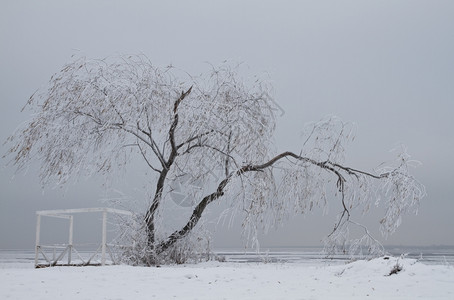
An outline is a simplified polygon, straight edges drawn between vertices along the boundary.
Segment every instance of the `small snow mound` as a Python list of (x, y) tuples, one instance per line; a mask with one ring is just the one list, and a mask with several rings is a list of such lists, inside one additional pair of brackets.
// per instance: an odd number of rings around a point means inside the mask
[(368, 276), (372, 274), (379, 274), (384, 276), (388, 276), (398, 274), (403, 271), (405, 271), (409, 267), (415, 264), (418, 260), (398, 257), (383, 256), (385, 257), (381, 257), (369, 260), (359, 260), (348, 264), (344, 266), (334, 274), (337, 276), (342, 276), (348, 274), (353, 275), (353, 274), (361, 276), (361, 275)]

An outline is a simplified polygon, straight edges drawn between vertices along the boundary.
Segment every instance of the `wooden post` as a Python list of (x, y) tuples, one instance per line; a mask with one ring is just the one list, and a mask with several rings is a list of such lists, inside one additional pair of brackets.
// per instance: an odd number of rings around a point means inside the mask
[(68, 265), (72, 264), (71, 263), (72, 250), (73, 244), (73, 215), (69, 216), (69, 231), (68, 252)]
[(41, 215), (39, 214), (37, 214), (36, 235), (35, 250), (35, 268), (38, 264), (38, 260), (40, 248), (40, 231), (41, 219)]
[(103, 211), (102, 228), (102, 248), (101, 261), (101, 265), (104, 266), (106, 261), (106, 248), (107, 238), (106, 234), (107, 220), (107, 210), (105, 210)]

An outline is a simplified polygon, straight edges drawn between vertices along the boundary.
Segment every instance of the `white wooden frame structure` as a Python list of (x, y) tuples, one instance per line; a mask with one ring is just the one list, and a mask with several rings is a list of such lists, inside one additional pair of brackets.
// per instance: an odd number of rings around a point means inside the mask
[[(35, 268), (50, 266), (56, 266), (61, 259), (67, 254), (68, 256), (68, 261), (67, 265), (72, 265), (72, 255), (73, 249), (82, 261), (82, 265), (89, 265), (91, 261), (98, 253), (101, 249), (101, 264), (103, 267), (106, 263), (106, 251), (108, 251), (113, 263), (115, 263), (112, 253), (108, 247), (107, 238), (107, 215), (108, 213), (132, 216), (132, 212), (111, 208), (83, 208), (79, 209), (46, 210), (36, 212), (37, 216), (36, 231), (35, 262)], [(74, 247), (73, 240), (73, 215), (78, 213), (102, 213), (102, 241), (94, 254), (86, 261), (82, 258)], [(41, 219), (43, 216), (50, 217), (68, 219), (69, 221), (69, 233), (68, 244), (64, 244), (59, 246), (42, 245), (40, 244), (41, 224)], [(53, 248), (54, 255), (51, 260), (43, 250), (43, 248)], [(39, 264), (39, 259), (40, 253), (45, 260), (47, 264)], [(62, 252), (56, 257), (56, 248), (62, 249)]]

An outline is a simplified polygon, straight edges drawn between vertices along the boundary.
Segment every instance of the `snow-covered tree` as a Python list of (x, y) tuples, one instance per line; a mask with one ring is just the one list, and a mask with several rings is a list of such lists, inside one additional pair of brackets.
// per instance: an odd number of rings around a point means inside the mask
[[(303, 214), (317, 207), (326, 207), (328, 201), (339, 201), (342, 208), (333, 230), (326, 240), (329, 250), (347, 244), (349, 225), (360, 225), (351, 219), (351, 210), (359, 208), (365, 211), (382, 198), (387, 211), (381, 222), (382, 233), (386, 235), (395, 231), (405, 213), (416, 210), (418, 202), (425, 194), (424, 187), (409, 174), (408, 168), (412, 162), (404, 151), (395, 162), (369, 173), (344, 165), (344, 146), (352, 137), (351, 126), (333, 117), (313, 124), (296, 152), (273, 153), (273, 134), (275, 127), (275, 104), (269, 92), (270, 87), (260, 78), (247, 85), (235, 69), (225, 65), (211, 70), (210, 74), (193, 77), (170, 66), (163, 69), (153, 66), (145, 56), (130, 56), (115, 59), (91, 60), (80, 58), (69, 63), (51, 78), (48, 89), (33, 94), (26, 106), (34, 111), (33, 117), (24, 127), (9, 138), (11, 145), (10, 154), (14, 156), (13, 163), (20, 169), (37, 159), (41, 164), (41, 179), (44, 184), (54, 183), (60, 185), (77, 176), (107, 176), (119, 168), (125, 167), (133, 155), (138, 155), (154, 175), (148, 182), (154, 187), (149, 206), (142, 219), (146, 242), (144, 248), (149, 264), (178, 251), (197, 226), (207, 206), (222, 198), (230, 201), (244, 215), (243, 228), (246, 236), (255, 241), (258, 229), (266, 229), (280, 223), (293, 214)], [(169, 232), (160, 222), (167, 217), (162, 208), (173, 192), (177, 181), (184, 182), (187, 205), (191, 207), (191, 214), (180, 228)], [(371, 245), (374, 240), (365, 228), (365, 236), (348, 245), (355, 247), (364, 243)]]

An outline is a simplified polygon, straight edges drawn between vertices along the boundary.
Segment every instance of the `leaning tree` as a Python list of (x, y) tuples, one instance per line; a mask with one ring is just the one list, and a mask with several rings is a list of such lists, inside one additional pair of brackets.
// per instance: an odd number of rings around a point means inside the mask
[[(349, 245), (353, 248), (364, 244), (373, 247), (375, 241), (366, 228), (353, 220), (351, 213), (354, 209), (366, 210), (381, 199), (387, 209), (379, 227), (384, 235), (391, 233), (399, 226), (403, 214), (414, 210), (425, 193), (424, 187), (407, 171), (411, 161), (405, 152), (401, 153), (396, 161), (370, 172), (361, 171), (344, 164), (344, 146), (352, 137), (351, 126), (335, 118), (329, 118), (311, 125), (297, 152), (273, 153), (273, 134), (275, 127), (275, 105), (266, 83), (258, 79), (246, 84), (235, 69), (225, 65), (211, 70), (210, 74), (194, 77), (170, 67), (158, 69), (143, 56), (130, 56), (115, 59), (93, 60), (79, 58), (66, 65), (51, 78), (48, 88), (32, 95), (26, 106), (33, 110), (33, 117), (25, 126), (10, 137), (12, 160), (19, 170), (37, 159), (41, 164), (40, 174), (43, 184), (55, 183), (60, 185), (77, 176), (108, 176), (116, 169), (126, 166), (134, 154), (140, 158), (153, 175), (148, 180), (154, 187), (141, 221), (145, 242), (141, 254), (147, 263), (155, 263), (168, 255), (195, 231), (208, 205), (221, 199), (228, 200), (242, 213), (245, 234), (251, 239), (257, 238), (257, 230), (280, 223), (292, 214), (303, 214), (317, 207), (326, 207), (329, 200), (335, 199), (340, 205), (341, 209), (333, 229), (325, 241), (329, 249)], [(161, 224), (167, 218), (162, 209), (172, 196), (176, 181), (186, 178), (184, 182), (191, 212), (179, 229), (170, 231)], [(348, 234), (350, 224), (362, 227), (364, 235), (351, 242)]]

